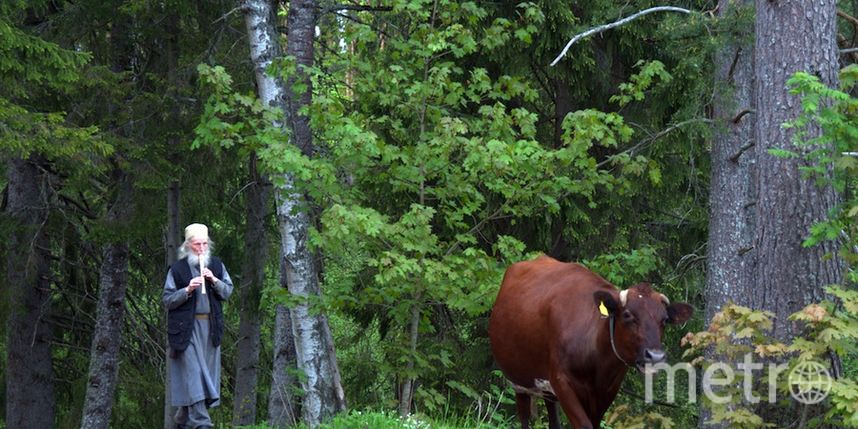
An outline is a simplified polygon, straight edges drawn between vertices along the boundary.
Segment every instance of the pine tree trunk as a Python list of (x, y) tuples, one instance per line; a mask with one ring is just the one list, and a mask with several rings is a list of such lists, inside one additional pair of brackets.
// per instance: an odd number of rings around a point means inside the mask
[(8, 235), (7, 280), (9, 309), (6, 345), (6, 409), (5, 424), (7, 428), (52, 429), (55, 425), (55, 401), (53, 385), (54, 380), (51, 347), (51, 330), (46, 319), (50, 316), (50, 297), (51, 277), (48, 235), (45, 229), (49, 211), (47, 194), (48, 189), (44, 174), (34, 157), (27, 159), (12, 158), (7, 164), (7, 217), (15, 224)]
[[(180, 209), (179, 205), (181, 189), (178, 181), (172, 181), (167, 192), (167, 223), (166, 252), (167, 258), (165, 267), (168, 267), (178, 259), (178, 250), (181, 244), (181, 238), (182, 234), (181, 230)], [(176, 425), (173, 418), (176, 412), (176, 408), (172, 406), (170, 386), (172, 376), (169, 365), (165, 363), (165, 385), (164, 418), (164, 429), (174, 429)], [(166, 336), (164, 335), (164, 344), (167, 351), (164, 356), (166, 360), (169, 353), (169, 347)], [(166, 310), (163, 319), (164, 326), (162, 332), (166, 333)]]
[(268, 203), (268, 185), (263, 177), (257, 171), (257, 159), (255, 154), (251, 154), (249, 161), (250, 178), (251, 183), (247, 190), (247, 213), (245, 243), (246, 252), (241, 286), (238, 290), (240, 315), (239, 336), (236, 348), (236, 371), (234, 413), (233, 426), (251, 425), (256, 422), (257, 389), (260, 347), (260, 302), (265, 276), (265, 269), (268, 245), (265, 231)]
[[(109, 427), (118, 375), (121, 337), (124, 315), (124, 303), (128, 283), (129, 247), (126, 241), (108, 244), (104, 248), (102, 265), (100, 273), (97, 315), (91, 350), (89, 373), (81, 425), (81, 429), (99, 429)], [(130, 178), (124, 173), (118, 170), (114, 172), (114, 182), (118, 184), (118, 195), (115, 202), (107, 213), (107, 225), (115, 225), (119, 231), (128, 224), (132, 201), (132, 186)]]
[(166, 245), (166, 255), (165, 266), (168, 267), (178, 259), (178, 250), (181, 245), (181, 238), (182, 234), (180, 216), (180, 207), (179, 203), (180, 197), (180, 185), (178, 181), (172, 181), (167, 191), (167, 215), (168, 219), (166, 237), (165, 241)]
[[(748, 28), (745, 33), (730, 35), (731, 41), (716, 54), (713, 110), (714, 132), (711, 153), (710, 210), (706, 285), (704, 295), (706, 304), (704, 317), (707, 322), (730, 301), (747, 307), (751, 304), (749, 299), (754, 283), (754, 261), (753, 242), (756, 212), (755, 205), (755, 156), (754, 145), (753, 46), (753, 28)], [(720, 0), (718, 9), (720, 19), (732, 19), (753, 7), (753, 0)], [(699, 428), (727, 428), (726, 422), (716, 426), (708, 422), (710, 414), (705, 405), (700, 407)], [(705, 357), (711, 361), (723, 361), (710, 348)]]
[[(281, 250), (285, 263), (286, 280), (290, 293), (306, 300), (292, 308), (291, 314), (298, 368), (303, 372), (302, 385), (303, 392), (302, 411), (304, 423), (313, 428), (337, 412), (346, 408), (327, 317), (310, 310), (309, 299), (321, 295), (313, 255), (307, 247), (307, 240), (311, 222), (304, 196), (297, 191), (291, 174), (285, 173), (273, 178), (276, 184), (277, 216), (281, 237)], [(298, 95), (291, 93), (292, 85), (287, 85), (265, 74), (265, 70), (280, 53), (275, 30), (273, 8), (266, 0), (247, 0), (242, 3), (250, 43), (251, 59), (254, 65), (259, 96), (268, 105), (283, 108), (285, 119), (283, 124), (291, 129), (290, 142), (309, 154), (312, 147), (312, 138), (307, 117), (297, 114), (300, 108), (308, 104), (312, 93), (309, 76), (299, 71), (299, 76), (306, 84), (306, 91)], [(288, 39), (290, 43), (287, 54), (295, 57), (299, 66), (313, 66), (313, 42), (316, 5), (314, 1), (292, 1), (289, 5)]]
[[(830, 242), (807, 248), (801, 246), (812, 225), (825, 219), (827, 213), (839, 198), (831, 187), (820, 188), (810, 179), (803, 178), (798, 168), (807, 161), (793, 158), (787, 159), (772, 156), (768, 150), (775, 148), (795, 150), (796, 129), (783, 128), (783, 123), (797, 119), (801, 112), (799, 97), (788, 93), (786, 82), (795, 72), (804, 71), (814, 74), (829, 86), (836, 86), (839, 66), (836, 44), (836, 0), (807, 1), (803, 0), (756, 0), (755, 80), (757, 113), (755, 134), (758, 182), (758, 197), (755, 242), (756, 263), (755, 284), (750, 293), (752, 308), (771, 310), (775, 315), (773, 335), (784, 342), (790, 340), (798, 333), (787, 316), (812, 302), (824, 299), (824, 286), (842, 281), (842, 264), (836, 253), (835, 244)], [(762, 417), (779, 428), (791, 425), (798, 417), (775, 407), (764, 407)], [(820, 136), (820, 130), (812, 125), (804, 139)]]
[[(180, 205), (181, 186), (179, 180), (172, 180), (167, 191), (167, 225), (165, 241), (166, 250), (164, 267), (168, 267), (178, 260), (178, 252), (183, 240)], [(178, 92), (181, 84), (178, 74), (178, 68), (180, 52), (179, 41), (181, 30), (179, 23), (179, 14), (173, 11), (165, 10), (165, 23), (166, 27), (164, 45), (165, 49), (164, 56), (167, 66), (167, 79), (173, 89)], [(164, 429), (176, 429), (176, 424), (173, 418), (177, 410), (172, 404), (170, 387), (172, 375), (167, 361), (164, 365), (165, 370), (164, 421)], [(181, 112), (177, 104), (173, 102), (173, 108), (169, 116), (172, 120), (179, 121)], [(177, 135), (169, 136), (169, 145), (177, 149), (180, 145), (180, 139)], [(166, 352), (164, 356), (165, 361), (169, 353), (169, 346), (165, 334), (164, 345)], [(164, 325), (163, 332), (166, 333), (166, 311), (164, 311)], [(170, 154), (171, 161), (176, 161), (175, 154)], [(170, 8), (167, 4), (163, 4), (164, 9)]]
[(566, 116), (573, 110), (572, 103), (572, 97), (569, 88), (569, 84), (559, 77), (552, 80), (555, 92), (554, 101), (554, 137), (553, 141), (554, 149), (558, 149), (563, 147), (563, 122)]
[[(753, 287), (753, 238), (755, 222), (755, 180), (754, 169), (755, 161), (754, 140), (753, 51), (752, 29), (748, 29), (747, 33), (733, 35), (737, 39), (722, 48), (716, 56), (715, 94), (713, 107), (714, 133), (711, 154), (710, 218), (707, 263), (707, 280), (705, 294), (705, 320), (709, 321), (729, 300), (745, 306), (750, 304), (748, 297)], [(743, 9), (753, 7), (753, 0), (738, 2), (732, 0), (721, 0), (718, 5), (721, 19), (730, 19)]]
[[(777, 318), (773, 333), (781, 340), (791, 339), (792, 330), (787, 317), (807, 304), (823, 300), (823, 286), (840, 282), (842, 265), (838, 258), (826, 258), (825, 255), (835, 250), (832, 242), (806, 249), (802, 245), (812, 225), (824, 219), (837, 200), (837, 195), (831, 187), (818, 188), (812, 180), (802, 179), (799, 169), (804, 160), (779, 158), (767, 153), (771, 148), (794, 149), (795, 129), (783, 128), (783, 123), (796, 119), (801, 112), (799, 97), (788, 93), (786, 82), (795, 72), (806, 71), (816, 75), (827, 85), (836, 86), (839, 67), (836, 43), (836, 2), (832, 0), (810, 2), (798, 0), (757, 0), (755, 60), (756, 116), (755, 146), (758, 166), (758, 195), (755, 251), (757, 258), (755, 282), (751, 297), (754, 307), (772, 310)], [(820, 130), (812, 126), (806, 138), (820, 135)]]

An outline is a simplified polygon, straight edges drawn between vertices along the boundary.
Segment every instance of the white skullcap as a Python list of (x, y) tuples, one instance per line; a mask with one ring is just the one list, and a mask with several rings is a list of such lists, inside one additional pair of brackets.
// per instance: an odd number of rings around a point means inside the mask
[(199, 238), (204, 238), (208, 239), (208, 229), (206, 225), (198, 223), (194, 223), (189, 225), (185, 229), (185, 240), (187, 241), (194, 237)]

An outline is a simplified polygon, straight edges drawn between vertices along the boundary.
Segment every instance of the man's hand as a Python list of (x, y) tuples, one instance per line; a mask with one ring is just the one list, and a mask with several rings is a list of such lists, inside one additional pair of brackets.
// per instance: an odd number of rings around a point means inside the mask
[(203, 281), (203, 277), (199, 276), (192, 279), (190, 281), (187, 287), (186, 287), (188, 295), (192, 294), (194, 290), (195, 290), (201, 287)]
[(213, 284), (220, 280), (213, 275), (213, 274), (211, 270), (207, 268), (204, 268), (203, 276), (204, 276), (207, 281), (211, 284)]

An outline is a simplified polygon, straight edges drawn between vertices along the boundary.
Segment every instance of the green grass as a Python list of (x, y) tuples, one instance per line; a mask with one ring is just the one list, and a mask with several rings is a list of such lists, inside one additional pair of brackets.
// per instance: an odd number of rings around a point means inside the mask
[[(404, 419), (391, 412), (363, 411), (352, 411), (337, 416), (331, 421), (320, 426), (319, 429), (511, 429), (515, 427), (505, 422), (495, 423), (480, 422), (465, 418), (448, 418), (440, 421), (421, 416), (410, 416)], [(239, 429), (271, 429), (266, 425), (255, 425), (253, 426), (243, 426)], [(300, 424), (290, 429), (306, 429), (306, 425)]]

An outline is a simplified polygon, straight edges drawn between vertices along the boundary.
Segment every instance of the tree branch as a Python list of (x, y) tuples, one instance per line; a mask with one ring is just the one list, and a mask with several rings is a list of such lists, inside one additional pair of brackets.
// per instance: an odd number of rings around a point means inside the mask
[(755, 109), (745, 109), (737, 114), (731, 121), (734, 124), (738, 124), (740, 121), (745, 115), (755, 113)]
[(660, 6), (644, 10), (615, 22), (590, 29), (573, 37), (566, 45), (561, 52), (552, 62), (549, 66), (554, 66), (567, 52), (570, 47), (579, 40), (594, 34), (600, 33), (625, 24), (633, 20), (650, 13), (664, 11), (670, 11), (691, 14), (690, 10), (677, 7), (667, 6)]
[(854, 27), (858, 28), (858, 19), (846, 13), (843, 10), (839, 9), (837, 11), (837, 15), (845, 19), (851, 23)]
[(390, 6), (380, 6), (358, 5), (335, 5), (324, 9), (325, 12), (340, 11), (346, 10), (353, 11), (364, 11), (377, 12), (392, 11), (394, 7)]
[(738, 162), (739, 158), (748, 150), (755, 146), (755, 142), (752, 140), (750, 140), (743, 146), (738, 150), (738, 152), (730, 157), (729, 160), (733, 162)]
[(660, 131), (646, 139), (643, 139), (631, 147), (615, 155), (609, 157), (596, 164), (597, 169), (613, 161), (616, 156), (627, 153), (631, 156), (640, 149), (677, 129), (693, 123), (706, 123), (711, 124), (713, 120), (704, 118), (693, 118), (672, 125), (667, 128)]

